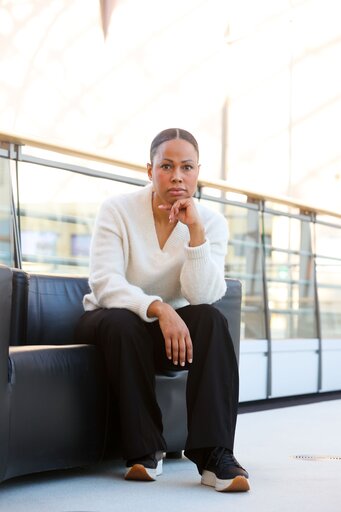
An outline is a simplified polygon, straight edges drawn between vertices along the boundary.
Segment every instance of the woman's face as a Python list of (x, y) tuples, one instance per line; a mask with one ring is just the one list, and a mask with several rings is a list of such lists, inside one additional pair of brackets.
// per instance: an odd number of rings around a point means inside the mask
[(177, 200), (193, 196), (196, 190), (199, 170), (198, 157), (196, 150), (192, 144), (182, 139), (175, 139), (163, 143), (158, 147), (153, 159), (153, 163), (147, 165), (148, 175), (152, 181), (157, 200), (162, 203), (172, 204)]

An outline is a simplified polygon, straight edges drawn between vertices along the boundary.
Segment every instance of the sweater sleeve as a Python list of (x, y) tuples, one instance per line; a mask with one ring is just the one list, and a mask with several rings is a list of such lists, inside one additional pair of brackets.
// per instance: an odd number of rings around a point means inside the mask
[[(129, 283), (126, 278), (126, 259), (128, 256), (129, 246), (123, 235), (124, 229), (119, 214), (106, 201), (102, 206), (97, 217), (92, 238), (90, 254), (90, 269), (89, 284), (98, 307), (107, 308), (125, 308), (133, 312), (145, 321), (152, 322), (155, 318), (146, 316), (148, 308), (153, 301), (158, 300), (162, 301), (161, 297), (148, 295), (140, 288)], [(85, 307), (89, 299), (85, 295), (84, 302)]]
[(227, 220), (221, 215), (211, 218), (205, 227), (206, 233), (206, 241), (202, 245), (195, 247), (185, 246), (186, 259), (183, 265), (180, 278), (182, 294), (187, 299), (190, 304), (213, 303), (222, 297), (226, 291), (226, 287), (224, 271), (225, 257), (227, 252), (228, 232)]

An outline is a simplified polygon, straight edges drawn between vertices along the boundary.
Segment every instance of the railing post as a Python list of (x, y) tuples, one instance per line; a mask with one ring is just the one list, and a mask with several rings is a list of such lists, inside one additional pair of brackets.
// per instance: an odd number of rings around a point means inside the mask
[(317, 386), (318, 392), (322, 392), (322, 381), (323, 375), (322, 360), (323, 356), (322, 347), (322, 332), (320, 312), (319, 298), (318, 289), (317, 276), (316, 253), (316, 213), (311, 213), (311, 220), (314, 232), (314, 245), (312, 249), (313, 257), (314, 289), (315, 310), (316, 328), (317, 335), (318, 339), (318, 369)]
[(265, 211), (265, 201), (261, 200), (259, 204), (260, 206), (261, 225), (262, 227), (261, 231), (262, 263), (261, 267), (262, 269), (263, 291), (264, 308), (265, 324), (265, 331), (266, 335), (268, 352), (267, 365), (267, 387), (266, 394), (269, 399), (272, 395), (272, 341), (271, 337), (270, 314), (268, 296), (266, 261), (265, 232), (265, 221), (264, 217)]
[(12, 180), (11, 181), (12, 208), (13, 226), (14, 250), (14, 263), (15, 267), (21, 269), (22, 267), (22, 258), (21, 235), (21, 225), (20, 210), (19, 187), (19, 159), (21, 159), (21, 149), (19, 144), (9, 143), (9, 158), (15, 161), (15, 169), (16, 191), (16, 206), (15, 204)]

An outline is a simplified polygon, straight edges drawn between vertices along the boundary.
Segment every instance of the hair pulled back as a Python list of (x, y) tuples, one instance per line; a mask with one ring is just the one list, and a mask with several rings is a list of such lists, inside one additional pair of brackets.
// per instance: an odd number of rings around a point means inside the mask
[(176, 139), (181, 139), (186, 141), (190, 143), (194, 148), (199, 159), (199, 147), (197, 142), (194, 136), (189, 132), (183, 129), (177, 128), (170, 128), (162, 131), (154, 138), (151, 144), (150, 151), (150, 160), (152, 164), (154, 157), (157, 150), (160, 145), (165, 142)]

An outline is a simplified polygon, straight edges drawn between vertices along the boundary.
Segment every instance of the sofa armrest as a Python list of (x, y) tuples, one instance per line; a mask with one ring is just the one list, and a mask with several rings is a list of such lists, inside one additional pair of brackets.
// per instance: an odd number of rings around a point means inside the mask
[(10, 336), (11, 314), (12, 288), (12, 272), (8, 267), (0, 266), (0, 397), (6, 389), (7, 385), (7, 363), (9, 342)]
[(239, 361), (240, 341), (241, 306), (242, 292), (242, 286), (240, 280), (228, 278), (226, 280), (227, 290), (224, 296), (213, 305), (220, 310), (227, 320), (237, 359)]
[(0, 420), (0, 482), (4, 472), (7, 459), (9, 428), (9, 403), (8, 380), (8, 356), (10, 332), (11, 314), (12, 286), (12, 274), (10, 269), (4, 266), (0, 266), (0, 411), (1, 409)]
[(10, 341), (10, 346), (27, 344), (27, 310), (28, 300), (29, 278), (29, 274), (20, 269), (12, 268), (12, 295), (11, 318)]
[(5, 479), (24, 474), (54, 469), (65, 469), (69, 467), (82, 466), (98, 462), (103, 456), (105, 439), (107, 391), (103, 358), (94, 345), (66, 345), (64, 346), (21, 346), (11, 347), (9, 352), (10, 366), (11, 407), (9, 448), (5, 475)]

